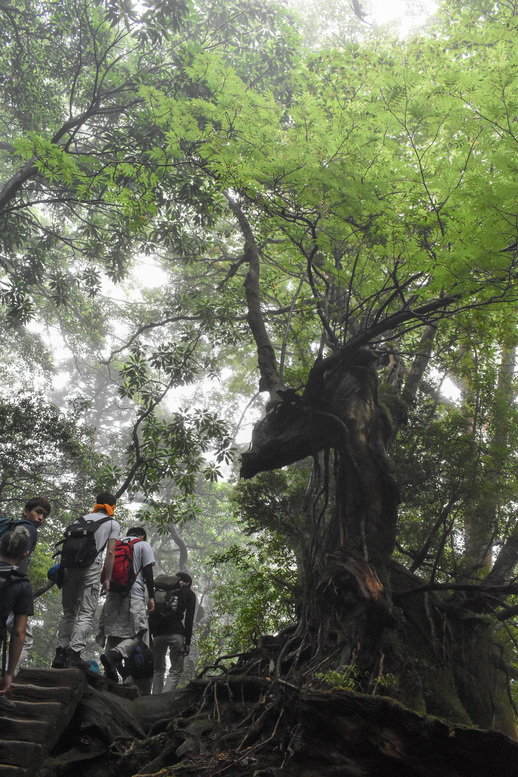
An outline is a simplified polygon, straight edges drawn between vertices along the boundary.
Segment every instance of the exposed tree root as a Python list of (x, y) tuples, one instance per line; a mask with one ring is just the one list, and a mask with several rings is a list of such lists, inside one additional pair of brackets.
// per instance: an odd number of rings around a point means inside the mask
[[(393, 699), (378, 695), (326, 688), (316, 676), (327, 662), (315, 663), (313, 675), (306, 666), (300, 673), (300, 686), (286, 681), (247, 673), (251, 666), (270, 666), (271, 655), (280, 655), (280, 644), (275, 644), (269, 659), (264, 645), (241, 657), (226, 673), (216, 677), (202, 677), (192, 682), (184, 692), (124, 701), (117, 709), (118, 739), (106, 743), (104, 728), (113, 705), (109, 688), (95, 690), (95, 703), (103, 729), (96, 731), (89, 714), (78, 713), (61, 745), (61, 754), (43, 768), (36, 777), (155, 777), (486, 777), (490, 774), (518, 777), (518, 743), (495, 731), (482, 731), (413, 712)], [(86, 745), (82, 756), (76, 742), (85, 742), (86, 730), (92, 751)], [(148, 734), (135, 738), (135, 722)], [(124, 735), (126, 707), (130, 736)], [(86, 713), (92, 705), (92, 697), (87, 701)]]

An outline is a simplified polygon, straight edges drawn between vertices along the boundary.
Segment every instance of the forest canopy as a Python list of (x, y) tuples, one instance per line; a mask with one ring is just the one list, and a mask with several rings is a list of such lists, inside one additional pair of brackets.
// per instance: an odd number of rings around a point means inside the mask
[[(141, 516), (174, 540), (186, 566), (190, 522), (206, 523), (219, 564), (236, 563), (218, 605), (237, 583), (278, 604), (278, 617), (237, 617), (242, 650), (260, 629), (292, 628), (275, 670), (292, 681), (301, 660), (346, 675), (355, 666), (358, 689), (375, 693), (386, 674), (395, 678), (391, 692), (410, 706), (460, 722), (514, 733), (513, 684), (516, 670), (517, 434), (515, 357), (518, 248), (516, 149), (518, 134), (518, 18), (513, 4), (443, 2), (424, 27), (403, 38), (370, 22), (369, 9), (325, 4), (320, 26), (308, 34), (315, 11), (255, 0), (122, 4), (101, 0), (15, 1), (1, 5), (0, 314), (2, 321), (2, 412), (14, 439), (30, 441), (23, 413), (54, 405), (58, 414), (45, 457), (34, 445), (34, 489), (55, 490), (55, 467), (72, 467), (67, 512), (84, 504), (85, 488), (100, 483), (141, 505)], [(2, 503), (23, 499), (12, 467), (29, 468), (23, 457), (2, 466)], [(230, 524), (254, 539), (246, 557), (219, 544)], [(214, 581), (198, 557), (200, 585)], [(244, 592), (224, 605), (243, 612)], [(473, 660), (482, 640), (485, 660)]]

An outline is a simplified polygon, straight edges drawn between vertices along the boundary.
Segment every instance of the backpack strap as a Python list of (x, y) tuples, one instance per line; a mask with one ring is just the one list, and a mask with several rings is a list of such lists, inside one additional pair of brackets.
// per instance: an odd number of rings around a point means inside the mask
[(34, 527), (34, 523), (33, 525), (32, 522), (27, 519), (22, 517), (21, 519), (12, 522), (15, 523), (13, 524), (25, 526)]
[(4, 567), (0, 567), (0, 579), (3, 579), (7, 581), (12, 578), (14, 578), (14, 582), (18, 581), (29, 580), (29, 579), (25, 573), (21, 572), (13, 565), (11, 565)]
[[(136, 544), (137, 543), (143, 541), (143, 537), (137, 537), (135, 538), (131, 538), (127, 540), (127, 542), (122, 541), (121, 540), (122, 544), (131, 545), (132, 549), (132, 560), (133, 562), (134, 552), (134, 548)], [(135, 572), (135, 579), (142, 570), (144, 565), (141, 565), (139, 569)]]
[(0, 520), (0, 537), (14, 527), (18, 522), (6, 517), (2, 517)]
[(124, 537), (126, 538), (116, 540), (118, 541), (116, 542), (121, 545), (125, 545), (126, 546), (131, 545), (133, 550), (136, 543), (139, 542), (143, 541), (143, 537)]
[[(85, 533), (95, 533), (101, 524), (105, 523), (107, 521), (113, 518), (109, 516), (105, 516), (96, 521), (86, 521), (84, 517), (80, 516), (76, 521), (65, 528), (65, 535), (62, 539), (55, 543), (56, 547), (64, 543), (66, 536), (76, 527), (82, 528)], [(59, 555), (56, 552), (54, 556)]]
[[(139, 542), (143, 541), (143, 537), (137, 537), (139, 538), (133, 538), (130, 542), (132, 545), (133, 553), (134, 555), (134, 549), (136, 544)], [(143, 569), (144, 565), (142, 564), (135, 574), (135, 578)]]
[(78, 520), (74, 523), (78, 523), (84, 527), (88, 532), (95, 533), (101, 524), (106, 523), (109, 519), (111, 522), (112, 517), (106, 515), (95, 521), (87, 521), (84, 516), (80, 516)]
[(18, 569), (14, 568), (11, 574), (11, 578), (13, 582), (16, 582), (29, 581), (29, 577), (25, 574), (21, 572)]

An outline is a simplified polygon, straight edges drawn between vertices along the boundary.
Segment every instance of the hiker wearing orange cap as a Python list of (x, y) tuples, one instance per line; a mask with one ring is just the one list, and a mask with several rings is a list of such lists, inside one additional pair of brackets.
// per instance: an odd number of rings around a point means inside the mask
[(91, 629), (101, 588), (101, 575), (104, 551), (106, 547), (105, 579), (102, 585), (102, 593), (109, 591), (116, 544), (120, 531), (119, 523), (113, 518), (116, 502), (115, 496), (107, 492), (101, 492), (91, 513), (80, 518), (65, 530), (65, 536), (62, 542), (60, 572), (63, 612), (58, 626), (57, 647), (55, 656), (52, 664), (53, 668), (75, 667), (86, 669), (90, 668), (90, 662), (81, 659), (81, 652), (85, 647), (87, 637)]

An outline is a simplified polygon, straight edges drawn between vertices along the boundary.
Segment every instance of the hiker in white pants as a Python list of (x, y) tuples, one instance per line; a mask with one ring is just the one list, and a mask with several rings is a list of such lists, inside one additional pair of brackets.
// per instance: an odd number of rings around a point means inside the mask
[(86, 644), (86, 640), (91, 629), (101, 588), (101, 573), (104, 549), (106, 548), (106, 578), (102, 585), (102, 594), (109, 591), (116, 542), (120, 532), (120, 525), (113, 517), (116, 501), (114, 496), (107, 492), (102, 492), (98, 495), (93, 511), (81, 519), (87, 523), (95, 523), (105, 519), (96, 529), (94, 535), (97, 556), (89, 566), (73, 568), (68, 567), (64, 569), (62, 589), (62, 601), (63, 611), (58, 627), (56, 654), (52, 663), (53, 668), (75, 667), (89, 670), (91, 662), (81, 659), (81, 652)]
[[(105, 670), (105, 675), (117, 683), (119, 674), (125, 675), (120, 663), (125, 659), (129, 659), (137, 646), (149, 645), (148, 616), (154, 610), (154, 591), (153, 568), (155, 561), (153, 551), (147, 540), (146, 530), (142, 527), (133, 527), (127, 530), (126, 536), (118, 543), (116, 555), (125, 550), (125, 546), (132, 544), (132, 578), (125, 580), (125, 586), (129, 586), (124, 592), (118, 593), (113, 590), (108, 594), (99, 623), (99, 632), (96, 638), (97, 642), (107, 648), (100, 658)], [(140, 678), (131, 677), (143, 695), (151, 692), (151, 676)], [(116, 560), (113, 572), (114, 588), (118, 570)]]

